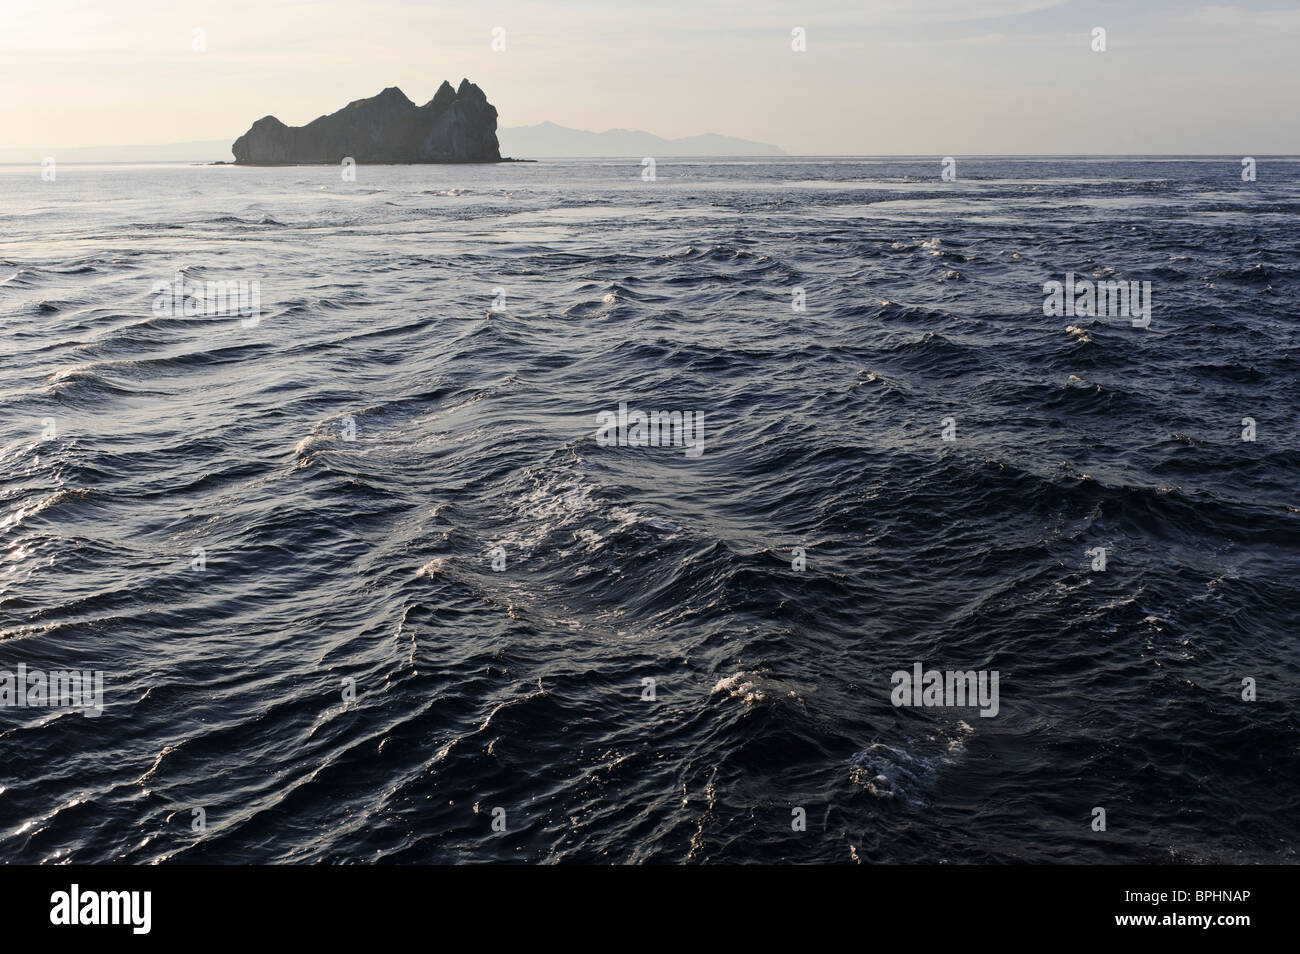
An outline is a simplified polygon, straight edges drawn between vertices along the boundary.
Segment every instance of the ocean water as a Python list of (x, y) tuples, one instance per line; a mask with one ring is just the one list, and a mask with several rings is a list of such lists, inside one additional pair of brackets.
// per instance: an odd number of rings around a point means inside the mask
[[(0, 672), (102, 672), (102, 711), (15, 703), (0, 707), (0, 860), (8, 862), (1297, 862), (1300, 757), (1300, 439), (1300, 161), (1260, 158), (1257, 182), (1242, 182), (1240, 159), (959, 159), (953, 182), (932, 159), (662, 161), (646, 183), (639, 160), (359, 168), (354, 183), (330, 167), (84, 166), (0, 167)], [(999, 673), (998, 709), (893, 705), (892, 673), (915, 666)], [(1044, 282), (1150, 281), (1150, 319), (1044, 315)], [(611, 446), (596, 425), (620, 409), (693, 413), (695, 446)], [(186, 315), (156, 289), (180, 271), (189, 282), (256, 282), (258, 308)]]

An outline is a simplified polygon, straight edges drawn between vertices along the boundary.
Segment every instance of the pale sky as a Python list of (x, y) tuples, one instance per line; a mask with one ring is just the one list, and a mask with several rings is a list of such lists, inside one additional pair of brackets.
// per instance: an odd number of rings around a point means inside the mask
[[(813, 0), (571, 0), (516, 2), (441, 0), (0, 0), (0, 148), (146, 144), (234, 138), (268, 112), (295, 126), (394, 84), (422, 105), (443, 81), (468, 77), (483, 88), (505, 127), (549, 121), (584, 129), (633, 128), (673, 137), (712, 132), (777, 144), (792, 154), (899, 154), (1300, 153), (1300, 3), (1262, 0), (1206, 6), (1195, 0)], [(807, 52), (791, 50), (791, 29), (806, 29)], [(1092, 51), (1093, 27), (1106, 29), (1106, 52)], [(495, 27), (505, 29), (505, 51), (491, 50)], [(204, 30), (205, 51), (192, 50), (195, 29)]]

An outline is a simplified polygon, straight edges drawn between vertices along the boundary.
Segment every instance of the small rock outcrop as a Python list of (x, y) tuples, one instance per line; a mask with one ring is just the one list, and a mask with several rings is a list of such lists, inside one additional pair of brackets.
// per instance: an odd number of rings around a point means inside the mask
[(495, 162), (501, 160), (496, 132), (497, 113), (481, 89), (464, 78), (458, 89), (444, 81), (431, 101), (418, 107), (399, 89), (393, 86), (373, 97), (352, 102), (344, 108), (299, 127), (289, 127), (273, 116), (261, 118), (231, 146), (237, 164), (261, 165), (338, 163), (349, 156), (359, 163), (444, 163)]

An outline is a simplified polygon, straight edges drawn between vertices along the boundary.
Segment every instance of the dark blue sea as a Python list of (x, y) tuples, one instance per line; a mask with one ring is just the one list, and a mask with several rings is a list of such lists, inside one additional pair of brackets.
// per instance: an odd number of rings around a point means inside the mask
[[(942, 181), (940, 159), (660, 160), (650, 182), (639, 159), (462, 166), (325, 167), (129, 166), (0, 167), (0, 860), (7, 862), (1296, 863), (1300, 826), (1300, 160), (1260, 157), (1255, 182), (1230, 158), (957, 159), (955, 181)], [(998, 673), (998, 708), (893, 704), (893, 673), (926, 670)], [(1149, 316), (1047, 314), (1045, 284), (1068, 280), (1149, 288)], [(597, 429), (622, 411), (693, 415), (682, 443), (607, 440)], [(100, 675), (102, 709), (55, 703), (55, 672)], [(158, 289), (177, 282), (231, 291), (215, 313)]]

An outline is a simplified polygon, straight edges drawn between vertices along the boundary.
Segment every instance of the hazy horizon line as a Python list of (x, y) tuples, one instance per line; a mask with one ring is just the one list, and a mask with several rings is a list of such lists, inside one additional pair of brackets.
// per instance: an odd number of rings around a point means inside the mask
[[(953, 158), (976, 159), (1113, 159), (1136, 158), (1163, 159), (1239, 159), (1247, 155), (1258, 158), (1300, 161), (1300, 153), (1171, 153), (1149, 152), (1121, 153), (966, 153), (952, 153)], [(800, 159), (941, 159), (938, 153), (788, 153), (781, 156), (754, 154), (707, 154), (666, 156), (664, 160), (699, 159), (759, 159), (772, 162)], [(237, 163), (233, 161), (189, 159), (124, 159), (104, 160), (86, 159), (65, 164), (129, 165), (138, 164), (206, 165), (213, 164), (268, 166), (264, 163)], [(536, 161), (578, 159), (607, 160), (644, 158), (634, 154), (610, 156), (576, 155), (551, 155), (539, 157)], [(393, 162), (358, 162), (357, 165), (435, 165), (496, 164), (495, 159), (479, 163)], [(39, 165), (39, 160), (0, 160), (0, 166), (16, 166)], [(65, 146), (60, 149), (136, 148), (130, 145), (115, 146)], [(268, 165), (281, 166), (333, 165), (332, 163), (277, 163)], [(188, 142), (147, 144), (161, 146), (184, 146)], [(7, 147), (6, 151), (22, 151), (23, 147)]]

